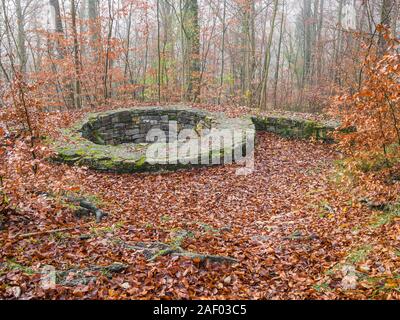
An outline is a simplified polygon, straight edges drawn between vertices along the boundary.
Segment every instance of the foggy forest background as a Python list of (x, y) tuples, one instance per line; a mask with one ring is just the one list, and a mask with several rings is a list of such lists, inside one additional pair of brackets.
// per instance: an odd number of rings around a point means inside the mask
[(157, 0), (152, 1), (132, 0), (73, 0), (69, 1), (47, 0), (2, 0), (0, 6), (0, 104), (7, 105), (6, 93), (16, 74), (21, 74), (26, 82), (40, 84), (39, 93), (46, 108), (67, 109), (95, 106), (112, 101), (120, 102), (133, 100), (170, 103), (179, 101), (237, 105), (267, 109), (276, 108), (312, 112), (321, 111), (329, 102), (329, 98), (342, 91), (355, 92), (363, 81), (364, 61), (371, 53), (385, 50), (386, 42), (381, 26), (390, 28), (392, 35), (398, 36), (399, 0), (302, 0)]

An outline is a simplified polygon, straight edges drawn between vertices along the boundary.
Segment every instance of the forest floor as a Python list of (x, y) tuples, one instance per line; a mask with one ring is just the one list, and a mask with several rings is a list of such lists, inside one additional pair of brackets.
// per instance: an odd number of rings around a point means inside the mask
[[(236, 176), (236, 165), (161, 174), (114, 175), (77, 168), (72, 169), (75, 176), (81, 183), (80, 193), (94, 196), (97, 205), (110, 214), (98, 225), (91, 218), (78, 220), (68, 208), (53, 210), (57, 223), (42, 216), (32, 221), (17, 213), (0, 234), (0, 298), (104, 299), (400, 299), (400, 214), (398, 209), (381, 211), (378, 205), (367, 205), (359, 199), (366, 197), (375, 203), (395, 202), (400, 185), (396, 180), (389, 184), (382, 176), (370, 175), (364, 178), (362, 188), (356, 182), (348, 183), (335, 164), (340, 157), (334, 146), (309, 141), (287, 140), (268, 133), (260, 133), (257, 138), (255, 172), (247, 176)], [(59, 282), (54, 288), (45, 289), (41, 286), (42, 270), (45, 265), (56, 268)], [(214, 261), (197, 256), (179, 256), (175, 250), (181, 248), (188, 252), (231, 258), (236, 260)], [(65, 228), (65, 230), (22, 237), (17, 236), (25, 233)], [(124, 266), (114, 271), (115, 262)]]

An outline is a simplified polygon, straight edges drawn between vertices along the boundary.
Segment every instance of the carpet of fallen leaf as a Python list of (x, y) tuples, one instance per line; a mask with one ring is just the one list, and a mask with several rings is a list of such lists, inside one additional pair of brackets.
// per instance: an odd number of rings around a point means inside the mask
[[(389, 186), (374, 177), (366, 177), (362, 188), (338, 183), (334, 163), (340, 156), (334, 146), (308, 141), (287, 140), (268, 133), (260, 133), (257, 137), (255, 173), (245, 176), (236, 175), (237, 166), (224, 166), (161, 174), (114, 175), (74, 168), (73, 173), (81, 183), (81, 191), (96, 195), (101, 201), (101, 208), (111, 214), (99, 225), (90, 220), (77, 220), (70, 211), (54, 206), (54, 219), (36, 217), (35, 221), (24, 218), (23, 214), (15, 216), (5, 232), (0, 233), (2, 267), (0, 271), (0, 297), (8, 299), (48, 298), (53, 299), (363, 299), (368, 298), (399, 299), (399, 244), (400, 219), (396, 218), (388, 223), (377, 226), (372, 223), (378, 213), (366, 207), (357, 200), (365, 194), (377, 201), (394, 199), (399, 190), (397, 182)], [(194, 259), (166, 255), (149, 262), (139, 251), (131, 250), (127, 245), (139, 242), (157, 242), (170, 243), (182, 229), (190, 233), (181, 246), (187, 251), (231, 257), (239, 261), (234, 264), (200, 262)], [(86, 269), (92, 266), (106, 266), (116, 262), (129, 266), (124, 272), (110, 274), (87, 270), (85, 276), (93, 276), (94, 281), (74, 286), (59, 285), (50, 289), (42, 289), (40, 269), (48, 264), (59, 270)], [(81, 228), (54, 234), (46, 234), (16, 239), (17, 234), (77, 226)]]

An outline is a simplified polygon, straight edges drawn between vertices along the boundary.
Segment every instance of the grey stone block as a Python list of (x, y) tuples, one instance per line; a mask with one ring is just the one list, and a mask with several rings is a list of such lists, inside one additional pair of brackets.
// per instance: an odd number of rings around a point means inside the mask
[(138, 129), (130, 129), (132, 130), (127, 130), (126, 129), (125, 134), (129, 136), (133, 136), (139, 134), (140, 132), (140, 130)]

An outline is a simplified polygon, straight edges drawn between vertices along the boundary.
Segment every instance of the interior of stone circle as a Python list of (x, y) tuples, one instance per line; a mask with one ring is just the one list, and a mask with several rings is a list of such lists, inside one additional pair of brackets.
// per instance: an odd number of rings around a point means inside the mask
[[(195, 130), (196, 134), (201, 135), (204, 129), (211, 128), (211, 122), (205, 115), (191, 111), (172, 110), (166, 111), (153, 111), (145, 110), (141, 111), (136, 110), (132, 111), (122, 111), (97, 117), (96, 120), (84, 124), (82, 128), (82, 136), (96, 144), (106, 145), (135, 144), (156, 142), (148, 140), (148, 134), (151, 130), (156, 129), (161, 130), (165, 135), (165, 141), (168, 142), (172, 139), (176, 139), (180, 132), (185, 129)], [(173, 132), (175, 123), (176, 132)]]

